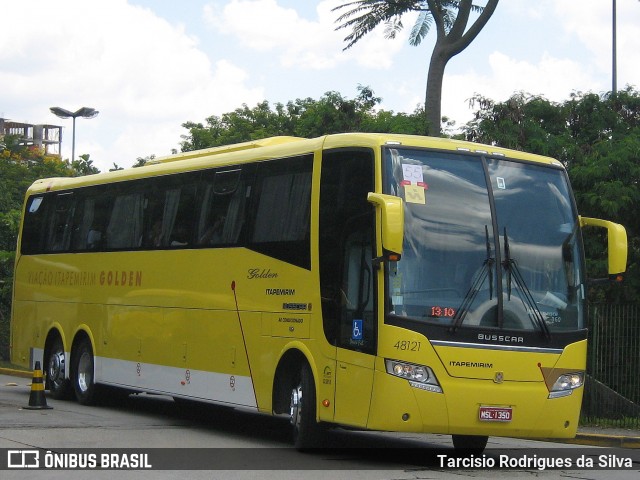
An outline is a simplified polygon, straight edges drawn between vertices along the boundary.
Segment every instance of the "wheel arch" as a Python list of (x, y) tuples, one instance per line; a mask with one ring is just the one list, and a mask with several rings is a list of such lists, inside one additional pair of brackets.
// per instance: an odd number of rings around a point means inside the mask
[(85, 324), (80, 324), (75, 330), (73, 334), (73, 339), (71, 347), (71, 351), (82, 340), (80, 339), (86, 338), (90, 341), (94, 354), (96, 353), (95, 342), (94, 336), (90, 328)]
[(96, 351), (95, 340), (90, 328), (84, 324), (80, 324), (76, 329), (73, 335), (73, 340), (70, 347), (70, 356), (69, 361), (70, 367), (69, 369), (70, 371), (74, 364), (73, 357), (76, 352), (78, 346), (84, 339), (88, 340), (91, 346), (93, 352), (94, 360), (94, 380), (95, 378), (95, 370), (96, 368), (95, 363)]
[(49, 329), (46, 336), (44, 344), (44, 351), (43, 360), (47, 358), (47, 354), (54, 340), (60, 339), (64, 351), (68, 353), (68, 346), (69, 348), (68, 340), (61, 325), (58, 323), (54, 323)]
[[(302, 363), (308, 364), (311, 370), (313, 377), (315, 386), (317, 392), (319, 387), (318, 383), (317, 366), (311, 353), (304, 343), (294, 342), (282, 349), (274, 375), (272, 391), (272, 411), (276, 414), (285, 413), (289, 411), (290, 394), (292, 386), (297, 380)], [(316, 405), (316, 418), (318, 414)]]

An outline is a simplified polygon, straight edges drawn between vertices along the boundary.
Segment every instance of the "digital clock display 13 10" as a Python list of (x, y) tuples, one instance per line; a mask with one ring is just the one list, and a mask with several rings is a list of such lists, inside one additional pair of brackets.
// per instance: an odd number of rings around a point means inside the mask
[(452, 318), (454, 317), (456, 313), (456, 309), (451, 307), (437, 306), (432, 306), (431, 309), (431, 316), (434, 317), (447, 317)]

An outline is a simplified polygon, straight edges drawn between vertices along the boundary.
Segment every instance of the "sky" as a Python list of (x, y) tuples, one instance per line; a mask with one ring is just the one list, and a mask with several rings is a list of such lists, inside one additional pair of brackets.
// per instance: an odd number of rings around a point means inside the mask
[[(18, 122), (63, 126), (62, 157), (71, 158), (72, 121), (58, 118), (48, 110), (55, 105), (71, 111), (87, 106), (100, 111), (96, 118), (76, 120), (76, 156), (86, 153), (103, 172), (114, 166), (129, 167), (140, 157), (163, 156), (180, 147), (185, 122), (204, 122), (207, 117), (232, 111), (245, 104), (251, 108), (265, 100), (273, 105), (301, 98), (319, 99), (326, 92), (335, 91), (350, 99), (357, 97), (359, 85), (369, 86), (382, 101), (378, 108), (408, 113), (424, 102), (428, 64), (436, 35), (433, 31), (420, 46), (412, 47), (406, 39), (415, 19), (404, 18), (405, 30), (394, 40), (385, 39), (382, 28), (372, 32), (351, 49), (344, 51), (346, 30), (335, 31), (338, 14), (331, 9), (347, 0), (46, 0), (0, 1), (0, 117)], [(478, 39), (446, 65), (441, 112), (462, 126), (473, 117), (468, 101), (476, 94), (501, 102), (518, 92), (541, 96), (560, 103), (576, 92), (604, 93), (612, 90), (612, 0), (502, 0)], [(640, 88), (640, 1), (617, 0), (618, 88)]]

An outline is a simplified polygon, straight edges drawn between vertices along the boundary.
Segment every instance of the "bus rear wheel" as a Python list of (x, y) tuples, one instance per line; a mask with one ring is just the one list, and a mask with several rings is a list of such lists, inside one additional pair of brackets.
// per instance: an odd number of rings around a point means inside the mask
[(322, 428), (316, 421), (316, 398), (315, 385), (312, 373), (309, 366), (305, 363), (301, 367), (298, 375), (293, 384), (290, 397), (290, 422), (293, 428), (293, 439), (295, 447), (299, 450), (305, 450), (320, 446), (320, 442), (322, 437)]
[(453, 443), (455, 449), (462, 452), (466, 452), (475, 454), (479, 454), (483, 452), (487, 444), (488, 440), (488, 436), (457, 435), (452, 435), (452, 439)]
[(57, 335), (48, 346), (45, 360), (46, 376), (46, 385), (52, 397), (56, 399), (66, 399), (69, 395), (69, 384), (65, 377), (66, 371), (66, 359), (62, 341)]
[(72, 382), (77, 402), (83, 405), (91, 405), (95, 403), (96, 399), (96, 388), (94, 376), (94, 361), (93, 350), (90, 342), (86, 337), (79, 342), (72, 355)]

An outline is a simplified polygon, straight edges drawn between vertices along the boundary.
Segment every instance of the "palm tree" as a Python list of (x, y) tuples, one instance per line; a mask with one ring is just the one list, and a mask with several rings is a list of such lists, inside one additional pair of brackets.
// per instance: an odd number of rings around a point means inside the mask
[[(446, 1), (434, 0), (358, 0), (349, 2), (334, 8), (334, 10), (349, 9), (335, 21), (341, 24), (335, 29), (352, 28), (351, 33), (344, 39), (347, 44), (345, 50), (351, 47), (367, 34), (380, 24), (385, 24), (385, 37), (392, 38), (403, 28), (402, 17), (405, 13), (418, 12), (419, 16), (409, 35), (409, 43), (414, 46), (419, 45), (434, 24), (437, 32), (436, 42), (429, 65), (425, 98), (425, 106), (428, 134), (440, 136), (441, 130), (441, 102), (444, 71), (449, 60), (469, 46), (486, 24), (495, 10), (499, 0), (487, 0), (485, 6), (474, 5), (471, 0)], [(472, 11), (479, 14), (475, 21), (467, 29)]]

